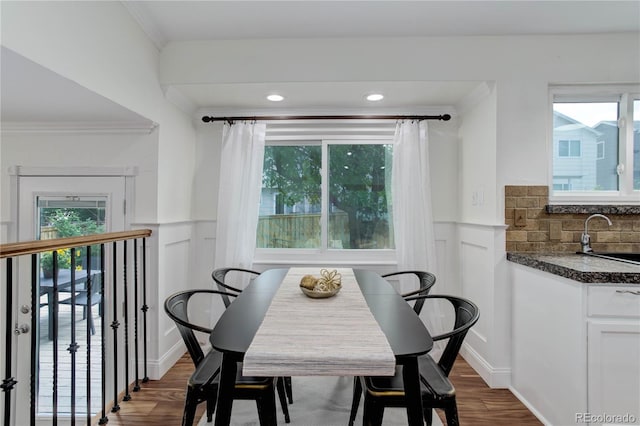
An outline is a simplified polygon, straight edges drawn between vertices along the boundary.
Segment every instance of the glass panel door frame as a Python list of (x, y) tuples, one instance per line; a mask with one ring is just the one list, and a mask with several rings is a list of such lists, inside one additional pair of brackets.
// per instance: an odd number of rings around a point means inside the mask
[[(111, 173), (105, 173), (104, 169), (87, 174), (75, 175), (67, 170), (49, 175), (45, 173), (55, 171), (48, 168), (38, 170), (34, 168), (27, 170), (17, 168), (17, 173), (12, 174), (12, 203), (14, 218), (12, 224), (15, 230), (16, 240), (35, 240), (37, 201), (38, 197), (66, 197), (70, 196), (91, 197), (107, 197), (106, 232), (130, 229), (130, 214), (126, 214), (125, 205), (132, 206), (134, 175), (118, 168), (111, 169)], [(17, 414), (14, 418), (30, 418), (30, 394), (29, 383), (31, 358), (30, 347), (30, 337), (21, 337), (16, 339), (14, 358), (17, 362), (17, 377), (21, 378), (22, 384), (16, 387), (14, 412)], [(30, 286), (20, 285), (18, 289), (15, 317), (22, 321), (28, 317), (18, 312), (18, 307), (26, 304), (30, 305)], [(30, 258), (26, 259), (17, 266), (18, 282), (30, 282)], [(50, 424), (51, 419), (45, 420), (41, 424)]]

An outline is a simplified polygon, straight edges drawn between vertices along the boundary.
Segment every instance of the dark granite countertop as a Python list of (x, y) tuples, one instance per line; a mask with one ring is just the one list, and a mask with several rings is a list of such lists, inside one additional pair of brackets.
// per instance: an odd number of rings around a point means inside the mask
[(628, 263), (577, 254), (565, 253), (550, 254), (532, 253), (507, 253), (507, 259), (512, 262), (527, 266), (577, 281), (585, 283), (640, 284), (640, 266)]

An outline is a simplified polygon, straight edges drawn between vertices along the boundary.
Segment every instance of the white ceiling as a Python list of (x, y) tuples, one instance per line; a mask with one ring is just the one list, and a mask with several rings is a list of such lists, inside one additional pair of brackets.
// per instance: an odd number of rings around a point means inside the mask
[(171, 41), (273, 38), (372, 37), (445, 36), (502, 35), (517, 34), (557, 34), (637, 31), (640, 26), (640, 7), (637, 1), (479, 1), (424, 1), (236, 1), (127, 1), (123, 2), (160, 48)]
[[(559, 34), (640, 31), (640, 1), (422, 1), (237, 1), (122, 1), (124, 5), (160, 50), (171, 41), (272, 38), (447, 36), (501, 35), (514, 34)], [(1, 52), (1, 113), (3, 122), (139, 122), (142, 117), (4, 48)], [(362, 107), (362, 94), (374, 90), (384, 91), (394, 102), (385, 104), (387, 108), (414, 107), (418, 105), (454, 105), (478, 83), (390, 82), (368, 83), (328, 84), (324, 83), (288, 83), (286, 93), (295, 93), (299, 103), (286, 105), (289, 109), (316, 107), (341, 109)], [(265, 84), (253, 84), (180, 87), (180, 93), (197, 107), (211, 108), (256, 109), (273, 107), (262, 100), (266, 91), (273, 88)]]

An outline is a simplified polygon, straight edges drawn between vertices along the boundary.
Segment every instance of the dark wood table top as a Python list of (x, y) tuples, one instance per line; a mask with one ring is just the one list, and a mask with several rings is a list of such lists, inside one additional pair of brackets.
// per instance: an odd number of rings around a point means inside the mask
[[(395, 290), (389, 282), (373, 271), (354, 268), (354, 273), (368, 306), (388, 340), (397, 362), (401, 364), (403, 360), (427, 353), (432, 349), (433, 342), (421, 319), (417, 316), (411, 307)], [(220, 318), (210, 336), (210, 342), (215, 349), (228, 355), (234, 355), (241, 361), (263, 320), (272, 300), (288, 270), (287, 268), (267, 270), (259, 276), (233, 301)]]

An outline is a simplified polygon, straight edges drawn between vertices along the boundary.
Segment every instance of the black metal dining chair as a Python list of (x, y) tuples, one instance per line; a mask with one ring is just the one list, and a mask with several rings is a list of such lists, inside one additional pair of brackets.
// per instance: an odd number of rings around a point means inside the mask
[[(401, 294), (402, 297), (406, 300), (410, 297), (420, 295), (427, 295), (435, 284), (436, 280), (436, 276), (430, 272), (415, 270), (408, 270), (404, 271), (399, 271), (383, 275), (381, 276), (384, 278), (394, 277), (402, 275), (413, 275), (418, 279), (419, 283), (418, 289)], [(415, 312), (419, 315), (421, 312), (424, 302), (422, 299), (417, 299), (414, 303), (413, 307)]]
[(99, 305), (98, 312), (101, 317), (103, 314), (103, 307), (100, 280), (101, 275), (98, 272), (90, 275), (91, 285), (90, 293), (87, 289), (88, 285), (85, 280), (84, 288), (75, 288), (75, 302), (71, 296), (58, 302), (61, 305), (72, 305), (74, 302), (76, 306), (83, 306), (83, 320), (87, 319), (88, 323), (87, 324), (90, 328), (91, 334), (95, 335), (95, 326), (92, 313), (92, 306)]
[[(248, 274), (251, 279), (261, 274), (259, 272), (243, 268), (231, 267), (216, 268), (212, 273), (212, 277), (219, 290), (223, 292), (230, 292), (236, 294), (243, 292), (238, 286), (231, 285), (227, 280), (227, 275), (230, 273)], [(284, 382), (285, 390), (289, 404), (293, 404), (292, 391), (292, 382), (291, 377), (284, 377)], [(230, 305), (231, 301), (230, 297), (227, 295), (221, 295), (226, 308)]]
[[(207, 289), (197, 289), (178, 292), (168, 297), (165, 301), (164, 307), (168, 315), (175, 323), (178, 329), (196, 368), (188, 381), (182, 425), (189, 426), (193, 425), (197, 404), (207, 401), (207, 420), (211, 423), (216, 404), (222, 360), (222, 353), (212, 350), (205, 355), (196, 337), (194, 331), (210, 334), (212, 329), (192, 323), (189, 319), (189, 302), (192, 298), (207, 295), (225, 295), (229, 297), (237, 297), (231, 293)], [(282, 379), (278, 379), (266, 377), (252, 377), (241, 375), (242, 367), (239, 362), (233, 399), (244, 400), (255, 400), (261, 425), (269, 425), (273, 423), (277, 414), (270, 409), (275, 403), (275, 388), (277, 387), (286, 424), (290, 422), (288, 408), (284, 394), (284, 384)]]
[[(445, 413), (448, 426), (459, 425), (455, 389), (448, 377), (467, 333), (472, 326), (478, 321), (479, 315), (478, 307), (471, 301), (458, 297), (443, 295), (419, 295), (408, 298), (408, 300), (428, 299), (433, 300), (446, 300), (451, 304), (455, 312), (455, 319), (453, 330), (431, 337), (435, 341), (449, 339), (438, 363), (428, 354), (418, 358), (421, 387), (421, 396), (423, 408), (423, 415), (427, 425), (432, 425), (432, 408), (443, 409)], [(395, 375), (390, 377), (358, 377), (354, 384), (352, 407), (349, 422), (350, 426), (354, 424), (360, 400), (361, 394), (364, 393), (364, 425), (381, 425), (385, 407), (406, 407), (402, 369), (398, 365)]]
[[(227, 267), (215, 269), (212, 273), (212, 277), (217, 286), (220, 291), (224, 292), (238, 294), (242, 292), (242, 289), (238, 288), (237, 286), (233, 286), (227, 283), (227, 276), (230, 272), (235, 273), (244, 273), (248, 274), (253, 278), (261, 274), (259, 272), (247, 269), (241, 268)], [(231, 304), (231, 300), (228, 295), (223, 294), (222, 298), (226, 308)]]

